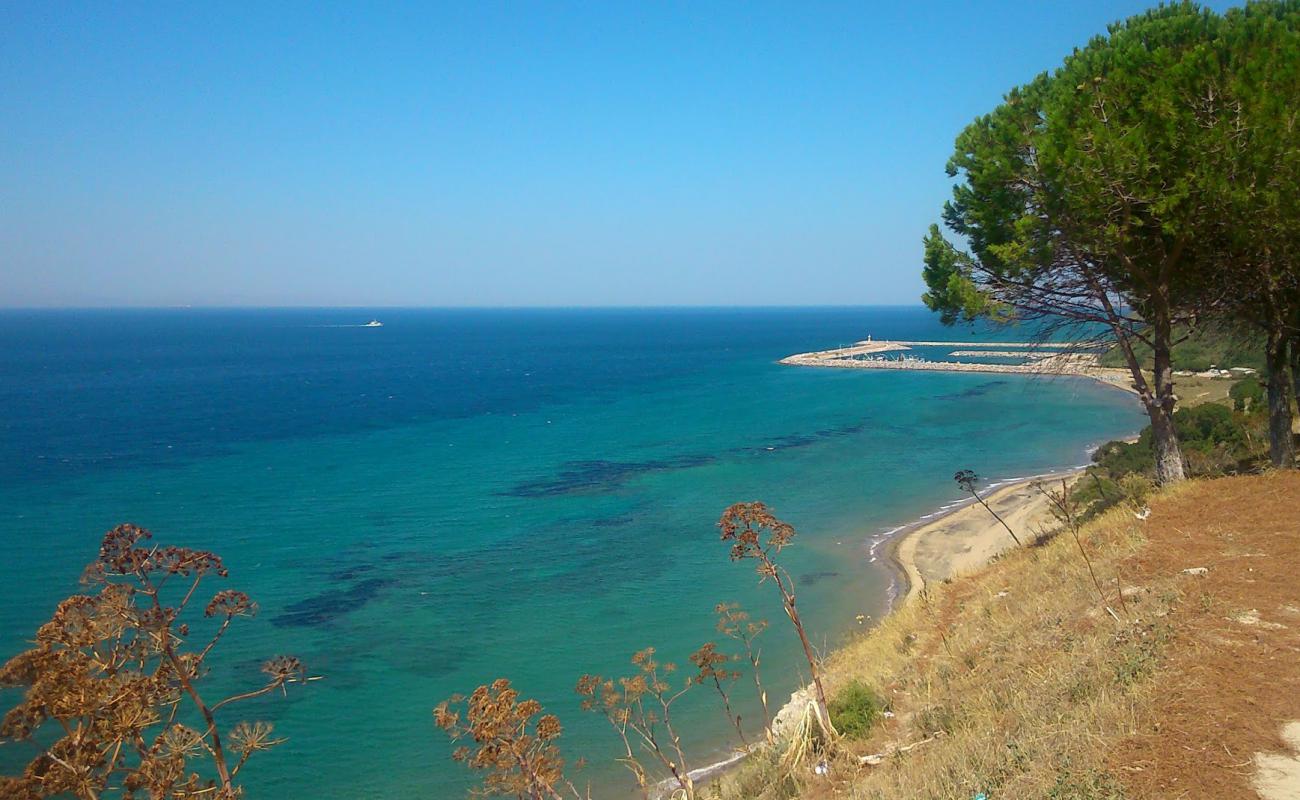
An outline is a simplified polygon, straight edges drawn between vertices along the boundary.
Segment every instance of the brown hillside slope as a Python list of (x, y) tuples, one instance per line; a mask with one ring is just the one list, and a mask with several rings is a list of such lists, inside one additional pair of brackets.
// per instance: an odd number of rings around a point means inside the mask
[(1004, 557), (978, 573), (934, 587), (887, 618), (878, 628), (833, 654), (827, 666), (831, 695), (853, 679), (877, 689), (894, 713), (866, 741), (848, 742), (827, 779), (804, 775), (792, 781), (775, 757), (758, 756), (719, 787), (721, 798), (754, 800), (802, 797), (987, 799), (1255, 798), (1261, 754), (1286, 754), (1283, 723), (1300, 719), (1300, 472), (1189, 483), (1154, 498), (1145, 521), (1126, 508), (1112, 512), (1084, 530), (1081, 541), (1096, 574), (1095, 584), (1075, 540), (1068, 534)]

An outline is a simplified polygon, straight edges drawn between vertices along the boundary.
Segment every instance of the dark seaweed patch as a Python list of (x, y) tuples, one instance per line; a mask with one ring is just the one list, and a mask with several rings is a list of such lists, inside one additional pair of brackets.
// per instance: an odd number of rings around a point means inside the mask
[(508, 496), (531, 498), (580, 493), (594, 493), (615, 491), (633, 478), (648, 473), (684, 469), (706, 465), (715, 461), (715, 457), (708, 455), (685, 455), (669, 459), (628, 462), (601, 460), (583, 460), (566, 462), (558, 474), (551, 478), (520, 483), (500, 494)]
[(750, 454), (799, 448), (811, 446), (829, 439), (852, 435), (863, 431), (866, 427), (866, 421), (853, 424), (823, 429), (807, 434), (794, 434), (778, 437), (761, 446), (736, 448), (733, 452), (741, 454)]
[(359, 577), (363, 574), (372, 571), (376, 567), (372, 564), (367, 564), (361, 563), (335, 571), (329, 574), (329, 580), (342, 582), (353, 580)]
[(798, 581), (799, 585), (807, 587), (814, 585), (822, 580), (838, 577), (841, 573), (834, 571), (809, 572), (799, 576)]
[(290, 605), (280, 614), (271, 619), (272, 624), (282, 627), (295, 626), (317, 626), (324, 625), (362, 607), (376, 597), (381, 590), (395, 583), (391, 578), (368, 578), (345, 590), (326, 592)]
[(427, 678), (438, 678), (453, 673), (465, 660), (467, 653), (465, 649), (448, 645), (444, 640), (436, 643), (426, 642), (405, 642), (401, 648), (396, 648), (384, 655), (384, 660), (395, 668), (407, 673)]
[(370, 525), (376, 528), (388, 528), (393, 526), (395, 522), (395, 518), (391, 513), (380, 510), (365, 511), (364, 518)]
[(951, 400), (959, 400), (982, 396), (989, 393), (993, 388), (1009, 383), (1005, 380), (994, 380), (985, 382), (957, 393), (941, 395), (936, 399)]
[[(551, 478), (522, 482), (499, 495), (530, 498), (580, 493), (597, 493), (617, 490), (634, 477), (647, 473), (691, 468), (710, 464), (717, 460), (714, 455), (690, 454), (667, 459), (630, 462), (603, 460), (583, 460), (566, 462), (558, 474)], [(761, 446), (743, 447), (728, 451), (733, 454), (752, 454), (811, 446), (828, 439), (856, 434), (866, 429), (866, 421), (853, 424), (818, 430), (812, 433), (788, 435), (776, 438)], [(619, 517), (619, 521), (613, 524), (624, 524)]]

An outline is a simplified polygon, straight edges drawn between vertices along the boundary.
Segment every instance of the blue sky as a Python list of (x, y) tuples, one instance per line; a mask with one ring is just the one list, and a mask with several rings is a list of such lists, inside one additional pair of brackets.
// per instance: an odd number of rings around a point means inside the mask
[(950, 191), (943, 167), (959, 128), (995, 105), (1007, 89), (1060, 62), (1070, 49), (1147, 3), (1101, 0), (1095, 2), (771, 3), (486, 3), (385, 5), (5, 3), (0, 20), (0, 306), (299, 305), (748, 305), (916, 303), (920, 292), (919, 241)]

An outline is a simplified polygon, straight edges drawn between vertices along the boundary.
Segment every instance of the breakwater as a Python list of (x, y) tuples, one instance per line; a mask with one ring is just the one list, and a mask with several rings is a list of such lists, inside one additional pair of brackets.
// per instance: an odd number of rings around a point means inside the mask
[[(839, 368), (1049, 375), (1086, 377), (1128, 391), (1133, 391), (1131, 377), (1127, 370), (1101, 366), (1096, 353), (1066, 352), (1067, 344), (1043, 345), (1032, 343), (1004, 343), (864, 341), (849, 347), (795, 354), (781, 359), (779, 364)], [(903, 351), (919, 346), (965, 348), (952, 355), (992, 357), (1023, 355), (1026, 359), (1025, 363), (1011, 364), (933, 360), (902, 355), (889, 357), (883, 353)], [(986, 347), (990, 350), (971, 350), (972, 347)]]

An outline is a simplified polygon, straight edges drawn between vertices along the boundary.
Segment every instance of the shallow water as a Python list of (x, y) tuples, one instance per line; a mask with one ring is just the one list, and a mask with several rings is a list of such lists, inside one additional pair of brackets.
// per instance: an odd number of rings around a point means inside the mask
[[(272, 720), (290, 743), (255, 760), (244, 774), (251, 798), (462, 797), (470, 780), (431, 721), (430, 709), (443, 697), (504, 675), (562, 717), (565, 752), (594, 762), (585, 774), (604, 794), (627, 783), (610, 759), (615, 741), (578, 709), (572, 686), (581, 673), (626, 674), (630, 653), (651, 644), (678, 662), (714, 634), (712, 608), (720, 600), (739, 600), (774, 623), (765, 640), (764, 672), (775, 706), (799, 683), (798, 647), (772, 594), (745, 565), (731, 564), (713, 526), (727, 503), (762, 498), (800, 531), (785, 563), (799, 584), (799, 603), (820, 645), (831, 646), (886, 603), (891, 576), (870, 549), (873, 538), (959, 497), (950, 475), (963, 467), (997, 480), (1086, 462), (1087, 447), (1141, 427), (1132, 397), (1086, 380), (783, 367), (778, 357), (864, 338), (1006, 340), (1010, 334), (944, 330), (921, 308), (547, 311), (323, 310), (0, 312), (0, 551), (0, 655), (13, 655), (75, 582), (105, 529), (127, 519), (151, 528), (163, 541), (215, 549), (262, 610), (224, 642), (210, 679), (218, 689), (255, 682), (258, 658), (284, 652), (298, 654), (323, 681), (245, 707), (245, 717)], [(727, 742), (726, 720), (704, 691), (696, 691), (679, 712), (699, 766), (711, 760)], [(10, 772), (31, 750), (0, 747), (0, 767)], [(752, 697), (737, 689), (746, 721), (760, 718)], [(375, 317), (384, 328), (340, 327)]]

